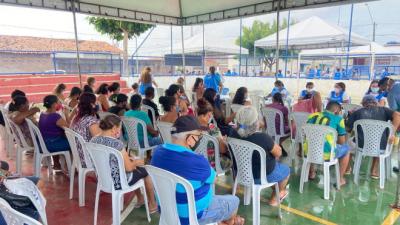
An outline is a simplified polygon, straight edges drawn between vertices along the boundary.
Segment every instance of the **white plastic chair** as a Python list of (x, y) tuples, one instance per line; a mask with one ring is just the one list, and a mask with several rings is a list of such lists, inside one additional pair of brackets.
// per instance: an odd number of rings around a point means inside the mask
[[(126, 130), (128, 134), (128, 149), (131, 150), (138, 150), (138, 157), (143, 160), (145, 156), (145, 152), (150, 151), (157, 147), (158, 146), (150, 146), (148, 142), (147, 126), (144, 121), (141, 120), (136, 118), (130, 117), (122, 117), (122, 121)], [(144, 147), (141, 147), (138, 136), (138, 127), (139, 123), (142, 126)]]
[(197, 101), (198, 101), (197, 97), (197, 93), (195, 92), (191, 92), (191, 102), (192, 108), (196, 115), (197, 111)]
[(236, 104), (232, 104), (231, 107), (232, 112), (237, 113), (240, 109), (240, 108), (244, 107), (244, 105)]
[(8, 122), (13, 132), (12, 132), (16, 147), (16, 165), (17, 173), (19, 174), (23, 174), (21, 173), (22, 163), (22, 159), (24, 152), (34, 150), (34, 147), (28, 145), (24, 135), (23, 134), (19, 126), (14, 123), (13, 121), (9, 120)]
[(47, 225), (46, 204), (46, 200), (40, 191), (35, 184), (31, 181), (25, 178), (19, 178), (17, 179), (7, 179), (3, 182), (6, 187), (10, 192), (14, 194), (28, 197), (38, 212), (41, 220), (44, 225)]
[(83, 137), (74, 131), (68, 128), (64, 128), (66, 136), (70, 145), (73, 158), (71, 171), (70, 178), (70, 188), (69, 199), (73, 198), (74, 183), (75, 171), (77, 168), (78, 172), (78, 182), (79, 204), (80, 207), (85, 206), (85, 182), (87, 173), (94, 171), (94, 168), (91, 161), (90, 157), (89, 157)]
[(142, 104), (141, 106), (141, 110), (146, 113), (149, 114), (149, 112), (151, 112), (152, 118), (151, 118), (153, 122), (152, 123), (153, 127), (156, 128), (155, 123), (156, 125), (156, 119), (155, 112), (153, 108), (147, 105)]
[(177, 210), (176, 195), (176, 188), (178, 184), (183, 186), (187, 194), (189, 215), (189, 225), (198, 225), (197, 215), (196, 211), (195, 202), (194, 190), (191, 184), (185, 179), (177, 175), (165, 170), (153, 166), (147, 165), (146, 169), (153, 181), (154, 187), (156, 191), (158, 198), (159, 203), (161, 210), (159, 225), (180, 225), (180, 222)]
[(106, 116), (111, 115), (115, 115), (115, 114), (108, 112), (104, 112), (100, 111), (97, 113), (100, 119), (101, 120), (105, 118)]
[[(265, 119), (266, 123), (266, 133), (273, 138), (274, 138), (274, 142), (279, 145), (280, 143), (280, 139), (284, 137), (290, 136), (290, 132), (285, 134), (284, 129), (284, 120), (283, 113), (280, 111), (274, 108), (268, 107), (263, 107), (261, 110), (262, 114)], [(276, 131), (276, 127), (275, 120), (278, 115), (280, 119), (279, 135)]]
[[(307, 156), (304, 156), (301, 174), (299, 192), (303, 194), (304, 183), (308, 181), (308, 177), (311, 164), (317, 164), (323, 166), (324, 180), (324, 199), (329, 199), (330, 191), (330, 166), (335, 166), (337, 182), (337, 188), (340, 189), (340, 176), (338, 159), (334, 157), (335, 150), (337, 139), (337, 131), (330, 127), (323, 125), (307, 124), (302, 126), (302, 141), (303, 147), (307, 140), (308, 151)], [(333, 143), (334, 143), (331, 147), (330, 160), (325, 162), (324, 157), (324, 147), (326, 140), (326, 135), (332, 135)]]
[(162, 139), (164, 143), (171, 143), (172, 141), (171, 131), (173, 126), (173, 124), (171, 123), (159, 121), (157, 121), (157, 126), (160, 133)]
[(8, 111), (6, 108), (2, 107), (0, 107), (0, 112), (2, 113), (5, 123), (5, 136), (4, 134), (5, 140), (5, 145), (7, 156), (7, 157), (11, 158), (12, 157), (12, 153), (14, 149), (13, 133), (9, 123), (10, 120), (8, 116)]
[(26, 215), (19, 212), (11, 207), (8, 203), (8, 202), (1, 198), (0, 199), (0, 211), (7, 225), (25, 225), (23, 224), (29, 225), (43, 225), (40, 222)]
[[(302, 144), (301, 135), (301, 127), (306, 124), (308, 118), (310, 114), (305, 112), (294, 112), (290, 114), (289, 115), (289, 122), (291, 138), (291, 152), (290, 154), (291, 162), (295, 161), (296, 151), (298, 144)], [(295, 126), (296, 130), (292, 130)]]
[(232, 99), (230, 98), (226, 98), (225, 101), (225, 115), (228, 119), (229, 116), (230, 118), (231, 112)]
[[(113, 225), (120, 225), (121, 221), (120, 217), (123, 206), (123, 198), (124, 194), (135, 191), (136, 189), (140, 189), (144, 197), (147, 216), (149, 223), (151, 220), (149, 212), (148, 203), (146, 192), (143, 179), (139, 180), (133, 186), (129, 186), (126, 175), (122, 153), (112, 148), (103, 145), (92, 143), (86, 143), (86, 147), (93, 162), (97, 177), (98, 180), (96, 192), (94, 220), (94, 225), (97, 225), (97, 218), (99, 202), (100, 192), (101, 191), (112, 194), (112, 209)], [(111, 160), (116, 161), (117, 167), (111, 167)]]
[(49, 174), (52, 174), (51, 157), (51, 156), (60, 155), (64, 156), (66, 161), (68, 172), (70, 175), (71, 173), (71, 160), (69, 151), (63, 151), (51, 153), (48, 151), (41, 133), (39, 129), (31, 120), (27, 119), (24, 120), (28, 123), (28, 126), (30, 131), (34, 146), (35, 171), (35, 176), (40, 177), (40, 171), (42, 159), (47, 159), (48, 165)]
[(215, 152), (215, 168), (217, 175), (217, 176), (221, 176), (225, 175), (226, 171), (223, 170), (221, 166), (220, 153), (219, 145), (219, 141), (214, 137), (207, 134), (203, 134), (201, 141), (199, 145), (195, 150), (195, 152), (202, 155), (208, 160), (207, 150), (207, 146), (209, 142), (212, 142), (214, 146)]
[[(247, 141), (232, 138), (228, 138), (228, 144), (231, 148), (236, 160), (237, 168), (237, 175), (234, 182), (233, 191), (233, 195), (235, 195), (238, 184), (245, 186), (244, 197), (244, 205), (249, 205), (251, 201), (251, 195), (253, 200), (253, 225), (260, 225), (260, 199), (261, 191), (266, 188), (270, 187), (275, 186), (276, 198), (278, 202), (278, 211), (279, 218), (282, 218), (281, 210), (280, 205), (280, 194), (278, 182), (270, 183), (267, 181), (266, 170), (266, 153), (264, 149), (257, 145)], [(260, 156), (260, 184), (256, 184), (253, 177), (252, 164), (252, 158), (253, 152), (257, 152)]]
[[(385, 135), (385, 131), (389, 131), (389, 137), (394, 133), (392, 124), (389, 122), (374, 120), (363, 119), (355, 122), (353, 130), (354, 130), (356, 141), (356, 154), (354, 166), (354, 181), (358, 186), (359, 180), (359, 175), (361, 163), (363, 157), (379, 157), (380, 188), (383, 189), (385, 182), (385, 177), (390, 178), (391, 174), (391, 152), (393, 148), (393, 144), (387, 144), (385, 149), (381, 149), (380, 142), (381, 144), (381, 138)], [(358, 129), (356, 128), (360, 128), (363, 132), (363, 148), (359, 148)]]

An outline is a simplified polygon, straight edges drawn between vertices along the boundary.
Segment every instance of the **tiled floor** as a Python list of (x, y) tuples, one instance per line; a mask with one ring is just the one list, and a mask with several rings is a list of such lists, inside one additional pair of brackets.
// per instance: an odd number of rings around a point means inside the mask
[[(394, 212), (389, 206), (395, 198), (397, 176), (393, 174), (392, 178), (386, 182), (384, 191), (379, 189), (379, 184), (377, 180), (366, 179), (365, 175), (361, 176), (360, 185), (356, 186), (352, 181), (352, 176), (347, 176), (348, 184), (339, 191), (332, 187), (330, 200), (324, 200), (322, 182), (318, 179), (305, 185), (304, 193), (300, 194), (298, 190), (299, 178), (299, 171), (292, 171), (289, 187), (290, 193), (288, 197), (282, 204), (283, 219), (277, 219), (277, 208), (268, 206), (266, 202), (271, 190), (262, 191), (261, 218), (261, 224), (322, 224), (331, 225), (335, 224), (358, 225), (400, 224), (397, 219), (400, 213)], [(75, 178), (75, 194), (73, 199), (69, 201), (69, 178), (59, 174), (48, 176), (47, 172), (42, 168), (42, 182), (39, 186), (47, 200), (47, 213), (49, 225), (64, 225), (93, 224), (94, 200), (96, 185), (96, 179), (93, 173), (88, 179), (86, 186), (86, 207), (78, 207), (77, 188), (77, 182)], [(101, 194), (98, 224), (111, 224), (111, 199), (109, 194)], [(129, 225), (143, 225), (147, 224), (144, 208), (133, 210), (122, 224)], [(229, 176), (218, 178), (217, 194), (226, 194), (231, 192), (232, 180)], [(246, 218), (246, 224), (252, 224), (252, 207), (240, 205), (239, 214)], [(24, 156), (23, 167), (23, 175), (32, 175), (32, 156)], [(4, 148), (1, 143), (0, 150), (0, 159), (9, 161), (14, 171), (14, 159), (6, 159)], [(158, 224), (158, 215), (152, 215), (152, 224)], [(126, 206), (131, 198), (127, 196), (125, 202)], [(242, 193), (239, 189), (239, 195), (242, 200)], [(393, 154), (395, 159), (397, 154)]]

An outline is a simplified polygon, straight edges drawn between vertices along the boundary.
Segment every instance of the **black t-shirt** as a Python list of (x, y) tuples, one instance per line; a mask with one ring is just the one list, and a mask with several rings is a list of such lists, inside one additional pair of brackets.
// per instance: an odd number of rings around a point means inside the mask
[[(153, 111), (154, 109), (156, 120), (159, 116), (159, 113), (158, 106), (152, 101), (148, 99), (143, 99), (143, 104), (153, 108)], [(152, 123), (154, 123), (151, 111), (150, 112), (149, 110), (148, 115)]]
[(108, 112), (112, 113), (118, 116), (120, 116), (120, 112), (123, 110), (127, 111), (126, 110), (126, 109), (122, 107), (117, 106), (113, 106), (109, 108)]
[[(268, 175), (274, 170), (276, 163), (275, 157), (273, 156), (271, 152), (274, 146), (274, 142), (272, 138), (266, 134), (261, 132), (258, 132), (251, 135), (246, 138), (241, 138), (237, 133), (236, 131), (232, 136), (234, 138), (238, 138), (255, 144), (261, 147), (265, 150), (266, 154), (266, 174)], [(260, 156), (257, 152), (253, 152), (252, 159), (252, 164), (253, 178), (256, 179), (260, 179), (260, 166), (261, 168), (260, 161)]]
[[(346, 122), (346, 127), (350, 130), (352, 130), (356, 121), (362, 119), (370, 119), (374, 120), (385, 121), (392, 120), (394, 111), (388, 108), (384, 107), (375, 106), (375, 107), (362, 108), (350, 114), (347, 121)], [(387, 142), (389, 134), (389, 130), (386, 130), (383, 136), (382, 136), (380, 145), (381, 149), (385, 149), (386, 147)], [(364, 146), (363, 133), (362, 129), (359, 127), (357, 131), (358, 132), (359, 146), (357, 146), (361, 148)]]

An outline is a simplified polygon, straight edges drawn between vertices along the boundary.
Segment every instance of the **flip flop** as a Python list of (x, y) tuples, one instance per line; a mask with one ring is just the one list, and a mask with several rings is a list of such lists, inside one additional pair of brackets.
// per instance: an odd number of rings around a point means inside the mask
[(134, 207), (135, 209), (140, 208), (144, 205), (144, 202), (140, 203), (138, 203), (140, 202), (136, 203)]
[(371, 175), (371, 178), (375, 180), (378, 180), (379, 178), (379, 176), (377, 175)]

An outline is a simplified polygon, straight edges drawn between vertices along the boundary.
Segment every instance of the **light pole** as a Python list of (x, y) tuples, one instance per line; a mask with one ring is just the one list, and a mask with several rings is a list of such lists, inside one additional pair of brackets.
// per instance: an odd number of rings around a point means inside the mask
[(375, 22), (369, 7), (368, 3), (365, 3), (366, 8), (367, 7), (370, 18), (373, 26), (372, 35), (372, 41), (375, 42), (376, 38), (376, 26), (377, 26), (376, 22)]

